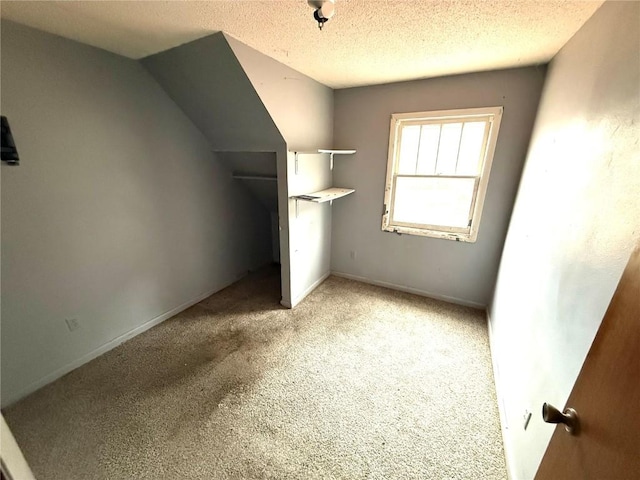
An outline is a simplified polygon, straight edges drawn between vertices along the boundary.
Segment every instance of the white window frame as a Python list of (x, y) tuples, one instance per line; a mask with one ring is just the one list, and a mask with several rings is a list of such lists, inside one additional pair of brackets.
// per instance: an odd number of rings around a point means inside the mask
[[(385, 188), (384, 207), (381, 230), (391, 232), (432, 237), (474, 243), (477, 237), (492, 164), (503, 110), (503, 106), (395, 114), (391, 116), (387, 173)], [(483, 144), (484, 154), (478, 176), (438, 175), (399, 175), (397, 172), (400, 155), (401, 134), (403, 126), (451, 123), (487, 118), (489, 131)], [(436, 225), (429, 225), (393, 222), (393, 208), (395, 196), (395, 185), (397, 177), (476, 178), (473, 200), (471, 206), (469, 224), (466, 228)]]

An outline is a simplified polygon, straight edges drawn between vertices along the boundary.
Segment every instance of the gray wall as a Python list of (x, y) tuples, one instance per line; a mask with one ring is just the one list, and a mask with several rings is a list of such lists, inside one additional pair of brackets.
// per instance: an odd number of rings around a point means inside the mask
[[(547, 401), (561, 409), (565, 404), (634, 245), (640, 238), (640, 129), (640, 32), (638, 28), (640, 2), (606, 2), (557, 55), (551, 63), (531, 144), (506, 242), (491, 311), (492, 352), (497, 368), (496, 378), (505, 429), (505, 447), (512, 477), (523, 480), (533, 478), (554, 429), (541, 421), (540, 408)], [(522, 420), (525, 409), (534, 413), (528, 428), (524, 430)]]
[(291, 299), (290, 264), (288, 224), (287, 147), (284, 139), (226, 39), (224, 35), (220, 32), (143, 59), (142, 63), (152, 74), (207, 138), (213, 150), (237, 152), (275, 152), (277, 165), (277, 189), (280, 230), (279, 235), (281, 270), (281, 291), (283, 304), (290, 305)]
[(225, 33), (226, 39), (285, 141), (289, 150), (294, 151), (314, 150), (320, 148), (333, 148), (333, 90), (301, 73), (255, 50)]
[(291, 279), (288, 299), (283, 290), (283, 305), (293, 307), (328, 276), (330, 268), (332, 208), (328, 205), (301, 203), (296, 212), (295, 201), (289, 198), (294, 195), (320, 190), (332, 186), (332, 180), (328, 155), (300, 155), (297, 172), (295, 168), (293, 151), (315, 151), (319, 148), (333, 148), (333, 90), (255, 50), (225, 34), (229, 44), (264, 105), (287, 143), (288, 155), (278, 155), (278, 178), (287, 180), (279, 183), (279, 216), (280, 240), (283, 245), (288, 245), (289, 259), (283, 254), (281, 258), (283, 272), (288, 269)]
[(243, 185), (271, 212), (277, 212), (278, 208), (277, 189), (277, 171), (276, 167), (277, 163), (275, 152), (217, 152), (216, 156), (234, 175), (251, 176), (274, 179), (270, 180), (237, 179), (237, 181)]
[(142, 59), (142, 63), (208, 139), (212, 149), (223, 151), (273, 151), (285, 142), (222, 33), (217, 33)]
[[(2, 166), (2, 345), (2, 403), (7, 403), (50, 381), (137, 332), (207, 294), (220, 289), (271, 258), (269, 213), (233, 180), (211, 152), (208, 142), (138, 62), (8, 22), (2, 22), (2, 113), (9, 117), (23, 163), (18, 167)], [(69, 333), (64, 319), (77, 319), (81, 328)]]
[[(232, 171), (234, 175), (239, 175), (277, 178), (277, 160), (275, 152), (217, 152), (217, 156), (228, 169)], [(236, 181), (245, 186), (251, 193), (258, 200), (269, 210), (271, 226), (271, 241), (273, 262), (280, 263), (280, 247), (278, 223), (278, 188), (277, 181), (260, 179), (237, 179)]]
[[(488, 72), (377, 86), (337, 90), (335, 94), (334, 138), (337, 145), (357, 149), (356, 155), (337, 158), (335, 164), (333, 184), (357, 189), (349, 200), (334, 206), (331, 267), (332, 271), (358, 279), (476, 306), (484, 306), (489, 302), (511, 211), (529, 140), (544, 79), (545, 69), (541, 67)], [(477, 243), (466, 243), (447, 240), (382, 232), (381, 223), (388, 150), (390, 116), (395, 113), (477, 107), (505, 106), (491, 173)]]
[[(290, 227), (289, 231), (291, 250), (291, 303), (292, 307), (301, 301), (329, 275), (330, 270), (332, 207), (328, 202), (320, 204), (298, 200), (297, 208), (294, 200), (290, 200)], [(332, 183), (332, 174), (327, 154), (299, 154), (297, 162), (297, 173), (295, 154), (290, 152), (288, 160), (289, 195), (294, 196), (319, 191), (330, 187)]]

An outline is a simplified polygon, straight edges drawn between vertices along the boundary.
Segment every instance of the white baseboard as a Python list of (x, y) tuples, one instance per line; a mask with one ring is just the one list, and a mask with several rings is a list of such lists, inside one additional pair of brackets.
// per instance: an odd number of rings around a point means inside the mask
[(238, 281), (237, 279), (222, 286), (210, 291), (205, 292), (190, 300), (154, 318), (111, 340), (76, 360), (75, 360), (32, 383), (20, 391), (2, 398), (2, 408), (3, 408), (19, 400), (92, 360), (134, 337), (170, 318), (205, 299), (215, 293)]
[(368, 278), (341, 272), (333, 271), (330, 274), (337, 276), (370, 284), (417, 295), (431, 298), (465, 306), (481, 309), (485, 309), (486, 305), (480, 303), (434, 293), (414, 288)]
[(510, 453), (508, 431), (509, 426), (508, 424), (507, 413), (505, 409), (504, 398), (502, 394), (502, 385), (500, 380), (500, 376), (498, 362), (497, 350), (495, 346), (495, 339), (492, 328), (490, 305), (486, 308), (487, 315), (488, 333), (491, 357), (493, 369), (495, 387), (501, 428), (507, 473), (508, 480), (516, 479), (513, 469), (514, 462), (510, 458)]
[[(291, 307), (286, 308), (292, 308), (299, 304), (300, 302), (314, 290), (323, 282), (328, 278), (331, 272), (327, 272), (321, 277), (317, 280), (303, 292), (298, 296), (291, 300)], [(283, 306), (287, 306), (282, 301)]]

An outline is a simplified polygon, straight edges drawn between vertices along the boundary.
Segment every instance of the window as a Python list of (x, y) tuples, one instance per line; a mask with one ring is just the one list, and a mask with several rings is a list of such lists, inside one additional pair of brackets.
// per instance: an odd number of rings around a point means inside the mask
[(382, 229), (386, 231), (435, 237), (468, 242), (476, 241), (487, 184), (503, 109), (502, 106), (472, 109), (396, 114), (392, 115), (391, 122), (385, 200)]

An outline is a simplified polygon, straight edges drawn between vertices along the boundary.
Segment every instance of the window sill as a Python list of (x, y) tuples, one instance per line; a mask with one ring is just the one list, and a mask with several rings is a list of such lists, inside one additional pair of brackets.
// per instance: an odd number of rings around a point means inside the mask
[(473, 231), (468, 233), (449, 232), (420, 228), (401, 226), (396, 226), (390, 225), (390, 226), (381, 227), (383, 231), (393, 233), (430, 237), (460, 242), (471, 243), (475, 243), (477, 238), (477, 232)]

